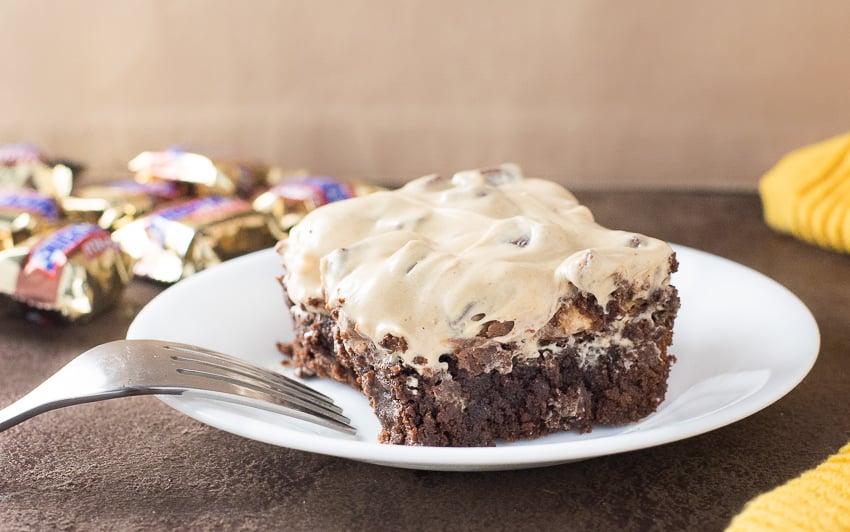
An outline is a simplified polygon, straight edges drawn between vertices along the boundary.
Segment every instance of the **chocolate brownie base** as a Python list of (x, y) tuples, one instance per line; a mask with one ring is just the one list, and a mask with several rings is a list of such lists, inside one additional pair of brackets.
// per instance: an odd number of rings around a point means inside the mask
[[(672, 327), (679, 304), (675, 288), (667, 285), (646, 301), (634, 301), (627, 289), (615, 292), (604, 313), (592, 297), (581, 296), (562, 305), (540, 337), (538, 357), (518, 358), (512, 344), (501, 344), (487, 337), (488, 328), (495, 335), (508, 324), (489, 324), (478, 339), (459, 341), (454, 352), (443, 355), (444, 371), (422, 373), (409, 366), (385, 361), (387, 344), (404, 340), (385, 337), (382, 348), (350, 331), (340, 329), (331, 315), (293, 307), (295, 339), (292, 345), (293, 363), (304, 373), (333, 378), (361, 390), (368, 397), (382, 425), (381, 442), (397, 444), (445, 446), (491, 446), (498, 440), (510, 441), (532, 438), (563, 430), (590, 431), (594, 425), (617, 425), (636, 421), (654, 412), (666, 394), (668, 373), (675, 358), (666, 351), (672, 340)], [(582, 324), (580, 331), (570, 332), (578, 322)]]

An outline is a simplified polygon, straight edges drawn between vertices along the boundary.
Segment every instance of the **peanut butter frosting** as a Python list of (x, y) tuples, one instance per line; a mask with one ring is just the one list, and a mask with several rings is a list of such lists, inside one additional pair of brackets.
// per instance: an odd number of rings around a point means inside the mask
[(524, 178), (516, 165), (505, 164), (493, 168), (460, 172), (451, 177), (428, 176), (411, 181), (402, 188), (329, 204), (308, 214), (278, 246), (284, 269), (284, 282), (296, 313), (301, 306), (312, 312), (335, 312), (340, 323), (379, 345), (388, 336), (405, 341), (383, 342), (387, 351), (417, 369), (440, 366), (439, 355), (452, 351), (452, 343), (478, 336), (484, 324), (510, 322), (495, 340), (516, 345), (518, 354), (537, 356), (535, 334), (549, 322), (561, 304), (579, 291), (592, 294), (604, 309), (616, 288), (627, 283), (635, 292), (635, 297), (644, 298), (669, 281), (671, 247), (661, 240), (630, 232), (610, 230), (596, 223), (590, 211), (562, 186), (544, 179)]

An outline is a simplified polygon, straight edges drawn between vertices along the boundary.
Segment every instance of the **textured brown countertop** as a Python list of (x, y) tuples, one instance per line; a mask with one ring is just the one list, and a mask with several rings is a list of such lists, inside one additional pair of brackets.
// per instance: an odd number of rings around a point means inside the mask
[[(635, 230), (727, 257), (769, 275), (796, 293), (811, 309), (820, 327), (823, 347), (811, 374), (792, 392), (772, 406), (744, 420), (701, 436), (650, 449), (546, 468), (488, 473), (445, 473), (388, 468), (270, 446), (213, 429), (170, 409), (153, 397), (142, 397), (96, 403), (46, 413), (0, 435), (0, 530), (100, 529), (152, 529), (434, 530), (463, 529), (500, 530), (721, 529), (748, 499), (820, 463), (850, 439), (850, 312), (850, 257), (823, 251), (771, 232), (761, 221), (759, 199), (753, 194), (690, 192), (578, 192), (603, 224)], [(123, 337), (134, 315), (161, 288), (134, 280), (118, 308), (88, 324), (47, 328), (19, 319), (12, 305), (0, 303), (0, 405), (5, 405), (35, 386), (76, 354), (93, 345)]]

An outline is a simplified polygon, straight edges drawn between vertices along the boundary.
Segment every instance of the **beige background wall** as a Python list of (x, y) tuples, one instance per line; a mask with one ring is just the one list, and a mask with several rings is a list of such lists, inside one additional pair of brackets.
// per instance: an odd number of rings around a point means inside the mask
[(646, 185), (753, 188), (760, 174), (788, 149), (850, 129), (850, 1), (703, 1), (475, 1), (121, 0), (1, 0), (0, 142), (33, 141), (51, 154), (78, 158), (100, 176), (118, 175), (137, 152), (179, 144), (212, 154), (259, 159), (341, 176), (400, 181), (435, 171), (444, 172), (509, 160), (522, 164), (528, 173), (552, 177), (572, 185)]

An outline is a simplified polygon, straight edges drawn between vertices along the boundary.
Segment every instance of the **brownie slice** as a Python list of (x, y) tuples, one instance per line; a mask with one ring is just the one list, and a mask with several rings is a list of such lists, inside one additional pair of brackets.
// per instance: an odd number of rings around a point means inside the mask
[(415, 180), (401, 189), (332, 204), (313, 211), (279, 245), (284, 273), (280, 278), (296, 332), (290, 354), (300, 373), (336, 379), (364, 392), (383, 426), (379, 441), (396, 444), (443, 446), (479, 446), (540, 436), (562, 430), (591, 431), (594, 425), (616, 425), (637, 421), (655, 411), (665, 396), (673, 356), (668, 353), (680, 300), (669, 276), (678, 267), (673, 250), (655, 238), (600, 227), (568, 191), (550, 182), (524, 178), (513, 165), (459, 173), (449, 179), (432, 176)]
[[(441, 446), (486, 446), (499, 440), (510, 441), (536, 437), (563, 430), (591, 431), (593, 425), (618, 425), (637, 421), (653, 412), (664, 398), (673, 357), (667, 352), (679, 303), (676, 288), (670, 285), (653, 293), (649, 300), (635, 301), (627, 290), (620, 290), (604, 312), (592, 296), (582, 295), (562, 304), (540, 337), (537, 358), (516, 357), (513, 346), (488, 339), (488, 331), (508, 324), (484, 324), (479, 338), (457, 340), (454, 350), (439, 357), (447, 366), (444, 372), (421, 372), (399, 363), (386, 364), (383, 354), (387, 344), (405, 341), (387, 336), (382, 347), (348, 329), (342, 331), (331, 314), (310, 312), (303, 308), (294, 314), (295, 336), (291, 354), (295, 365), (310, 374), (332, 378), (364, 391), (383, 426), (379, 440), (386, 443)], [(509, 373), (486, 367), (496, 361), (511, 366)]]

